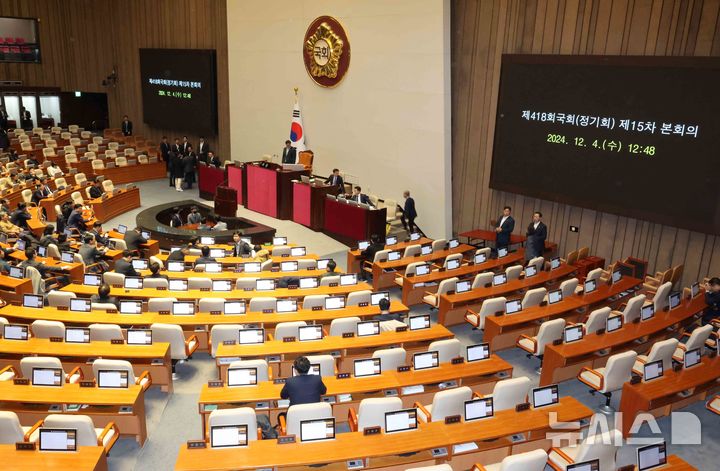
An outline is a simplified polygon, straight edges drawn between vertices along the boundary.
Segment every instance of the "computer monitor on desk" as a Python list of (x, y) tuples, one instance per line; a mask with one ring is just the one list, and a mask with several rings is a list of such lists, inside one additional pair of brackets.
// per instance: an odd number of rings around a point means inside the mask
[(210, 444), (211, 448), (226, 448), (247, 446), (248, 442), (247, 425), (217, 425), (210, 428)]
[(667, 460), (666, 445), (664, 441), (659, 443), (638, 448), (637, 453), (638, 471), (644, 471), (660, 467), (667, 464)]
[(306, 420), (300, 422), (300, 441), (302, 442), (335, 439), (335, 418), (323, 418), (325, 419)]
[(257, 368), (254, 367), (250, 368), (228, 368), (227, 381), (228, 387), (246, 386), (257, 385)]
[(418, 426), (417, 415), (417, 409), (413, 408), (409, 409), (406, 409), (388, 412), (385, 413), (385, 433), (389, 433), (416, 430)]
[(77, 442), (76, 438), (77, 434), (77, 429), (40, 428), (38, 433), (39, 443), (39, 450), (44, 451), (65, 452), (77, 450)]

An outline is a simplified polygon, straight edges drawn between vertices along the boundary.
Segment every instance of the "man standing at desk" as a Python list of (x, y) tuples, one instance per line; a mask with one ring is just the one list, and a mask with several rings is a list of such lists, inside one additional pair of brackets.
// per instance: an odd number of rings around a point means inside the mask
[(337, 187), (336, 195), (341, 193), (344, 192), (344, 181), (340, 173), (339, 169), (334, 168), (331, 175), (327, 178), (325, 183), (333, 186)]
[(414, 221), (417, 216), (414, 199), (410, 195), (410, 193), (407, 189), (403, 194), (405, 201), (402, 215), (401, 216), (401, 221), (405, 230), (409, 233), (414, 232), (417, 226), (415, 226)]
[(354, 186), (352, 194), (348, 199), (355, 202), (365, 204), (370, 206), (374, 206), (367, 195), (363, 194), (360, 186)]
[(503, 214), (497, 222), (495, 226), (496, 238), (496, 248), (500, 248), (509, 246), (511, 233), (513, 232), (515, 222), (511, 215), (511, 206), (505, 206), (503, 210)]
[(526, 231), (527, 241), (525, 249), (525, 255), (526, 261), (536, 257), (542, 256), (544, 249), (547, 236), (547, 227), (542, 221), (542, 213), (538, 211), (533, 213), (533, 219)]
[(290, 140), (285, 140), (285, 148), (283, 149), (282, 160), (282, 164), (292, 164), (296, 163), (296, 148), (292, 147)]

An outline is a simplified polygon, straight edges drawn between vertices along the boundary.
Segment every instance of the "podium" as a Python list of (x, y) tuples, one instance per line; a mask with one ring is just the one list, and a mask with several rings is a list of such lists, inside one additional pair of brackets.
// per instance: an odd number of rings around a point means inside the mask
[(224, 186), (218, 186), (215, 194), (214, 201), (214, 210), (217, 215), (229, 217), (236, 217), (237, 211), (237, 192), (235, 189)]
[(301, 176), (310, 174), (307, 170), (285, 170), (282, 165), (264, 161), (262, 162), (250, 162), (245, 164), (243, 174), (243, 181), (242, 188), (246, 189), (245, 208), (282, 220), (292, 219), (293, 203), (293, 195), (292, 180), (299, 180)]
[(337, 199), (326, 197), (324, 204), (325, 210), (323, 232), (346, 245), (353, 246), (360, 240), (368, 240), (372, 234), (378, 234), (382, 238), (385, 232), (387, 208), (377, 209), (365, 209), (341, 198)]
[(198, 166), (198, 180), (199, 196), (203, 199), (210, 200), (214, 199), (215, 194), (218, 187), (223, 184), (226, 179), (224, 169), (213, 167), (215, 166), (209, 166), (201, 162)]
[(331, 194), (336, 191), (336, 187), (322, 183), (307, 183), (300, 181), (293, 181), (293, 221), (310, 228), (315, 231), (320, 231), (323, 229), (325, 210), (325, 199), (327, 194)]

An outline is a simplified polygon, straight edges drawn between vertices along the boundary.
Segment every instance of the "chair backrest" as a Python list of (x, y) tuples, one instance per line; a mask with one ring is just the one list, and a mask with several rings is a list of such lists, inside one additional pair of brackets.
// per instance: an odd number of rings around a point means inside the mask
[(55, 185), (57, 189), (61, 189), (59, 188), (64, 187), (66, 188), (68, 185), (66, 179), (63, 177), (59, 177), (54, 180)]
[(542, 302), (544, 298), (547, 294), (547, 289), (543, 287), (532, 289), (527, 291), (524, 296), (521, 303), (522, 305), (522, 309), (526, 309), (534, 306), (538, 306)]
[(123, 335), (122, 330), (119, 325), (111, 324), (92, 324), (89, 326), (90, 332), (90, 341), (110, 341), (114, 339), (124, 339)]
[(115, 161), (116, 166), (121, 167), (127, 166), (128, 164), (126, 157), (120, 156), (116, 158)]
[(660, 285), (657, 290), (653, 298), (654, 309), (656, 313), (659, 313), (669, 305), (669, 295), (672, 290), (672, 283), (668, 281)]
[(91, 309), (94, 310), (117, 310), (117, 306), (115, 304), (109, 303), (91, 303)]
[(188, 279), (188, 289), (194, 290), (207, 289), (212, 289), (212, 281), (210, 278), (192, 277)]
[(119, 147), (119, 143), (117, 142), (109, 142), (107, 146), (109, 150), (110, 149), (113, 150), (117, 150)]
[(257, 368), (257, 382), (265, 381), (269, 380), (268, 368), (268, 364), (266, 360), (262, 359), (250, 359), (248, 360), (240, 360), (234, 361), (230, 363), (229, 368)]
[(372, 291), (368, 290), (362, 290), (360, 291), (352, 292), (348, 294), (346, 302), (346, 306), (356, 306), (362, 303), (366, 303), (370, 304)]
[(441, 238), (440, 239), (436, 239), (432, 242), (431, 247), (432, 245), (432, 251), (435, 252), (444, 250), (448, 244), (447, 239)]
[(533, 258), (528, 261), (527, 266), (535, 266), (536, 272), (538, 272), (542, 271), (544, 264), (545, 260), (543, 256), (539, 256)]
[(65, 338), (65, 326), (62, 322), (58, 321), (36, 320), (31, 324), (32, 337), (48, 339), (51, 337), (58, 337)]
[(407, 265), (405, 271), (405, 276), (410, 276), (410, 275), (414, 276), (416, 274), (416, 270), (418, 266), (424, 265), (427, 263), (425, 262), (414, 262)]
[(135, 149), (131, 148), (125, 148), (124, 151), (124, 155), (126, 156), (130, 156), (135, 154)]
[(523, 377), (511, 378), (499, 381), (495, 384), (492, 395), (493, 397), (493, 407), (495, 411), (513, 409), (518, 404), (526, 402), (529, 390), (531, 386), (531, 382), (529, 378), (522, 376)]
[(452, 254), (447, 256), (444, 261), (443, 264), (443, 268), (447, 268), (447, 266), (448, 262), (454, 260), (458, 260), (462, 265), (463, 255), (458, 253), (456, 254)]
[[(153, 278), (143, 277), (143, 288), (159, 288), (157, 287), (163, 288), (167, 290), (169, 286), (168, 280), (161, 278)], [(222, 299), (218, 301), (222, 301)]]
[(329, 418), (333, 417), (332, 407), (329, 403), (319, 402), (321, 403), (316, 403), (292, 405), (288, 408), (286, 417), (287, 423), (286, 431), (287, 435), (295, 435), (300, 438), (300, 424), (302, 421)]
[(610, 392), (622, 389), (624, 383), (630, 381), (632, 369), (638, 354), (632, 350), (613, 355), (609, 358), (606, 364), (604, 374), (604, 385), (601, 392)]
[(222, 409), (218, 409), (211, 412), (208, 418), (208, 427), (228, 425), (247, 425), (247, 441), (257, 440), (257, 418), (255, 410), (250, 407), (239, 407), (241, 408)]
[(329, 333), (330, 336), (341, 336), (345, 333), (355, 333), (357, 328), (357, 323), (362, 320), (358, 317), (350, 317), (346, 318), (338, 318), (331, 321)]
[(141, 164), (147, 164), (148, 162), (148, 156), (143, 154), (138, 156), (138, 163)]
[(603, 268), (596, 268), (594, 269), (589, 271), (587, 275), (586, 276), (585, 281), (592, 280), (599, 280), (603, 272)]
[(483, 300), (479, 313), (478, 311), (478, 329), (484, 329), (484, 325), (485, 319), (488, 315), (493, 315), (497, 312), (505, 312), (505, 308), (507, 300), (505, 297), (497, 297)]
[(16, 413), (11, 411), (0, 411), (0, 444), (13, 445), (16, 443), (24, 441), (24, 431)]
[(251, 289), (255, 289), (256, 285), (257, 278), (248, 278), (242, 277), (244, 278), (238, 278), (236, 281), (236, 289), (240, 290)]
[(124, 285), (125, 275), (120, 273), (112, 272), (105, 272), (103, 275), (103, 281), (111, 286), (116, 285)]
[(589, 255), (589, 247), (585, 246), (587, 247), (581, 247), (578, 251), (578, 260), (581, 260), (588, 257)]
[(601, 471), (612, 470), (616, 469), (615, 464), (617, 448), (616, 444), (622, 443), (622, 435), (618, 430), (614, 429), (599, 435), (587, 436), (579, 446), (575, 458), (575, 462), (584, 462), (599, 458)]
[(383, 261), (387, 261), (390, 250), (378, 250), (373, 257), (373, 263), (375, 263)]
[(102, 183), (102, 184), (104, 191), (109, 193), (113, 191), (114, 190), (114, 186), (112, 180), (104, 180)]
[(320, 372), (322, 377), (330, 377), (335, 376), (336, 372), (336, 365), (335, 360), (333, 356), (329, 354), (325, 354), (321, 355), (308, 355), (307, 358), (311, 364), (320, 364)]
[(362, 399), (358, 408), (358, 431), (362, 431), (366, 428), (380, 426), (384, 431), (385, 427), (385, 413), (403, 409), (402, 399), (398, 397), (385, 397), (383, 398), (370, 398)]
[(374, 351), (372, 357), (381, 359), (381, 371), (395, 371), (400, 366), (406, 365), (407, 353), (405, 349), (401, 347), (394, 348), (381, 349)]
[(86, 177), (85, 173), (78, 173), (76, 174), (75, 175), (75, 180), (76, 184), (80, 185), (87, 181), (87, 177)]
[(177, 301), (177, 299), (173, 297), (163, 297), (159, 298), (148, 298), (148, 312), (172, 311), (173, 303)]
[(513, 266), (507, 267), (505, 271), (506, 275), (508, 281), (513, 280), (517, 280), (522, 272), (524, 268), (520, 265), (515, 265)]
[(44, 427), (52, 428), (77, 429), (76, 440), (76, 446), (97, 446), (98, 436), (93, 421), (90, 417), (85, 415), (63, 414), (51, 414), (46, 417), (44, 421)]
[(609, 306), (605, 306), (605, 307), (597, 309), (591, 312), (585, 324), (585, 334), (595, 334), (598, 330), (606, 328), (607, 320), (611, 312), (611, 308)]
[(453, 338), (451, 339), (440, 340), (431, 342), (428, 347), (428, 351), (438, 351), (439, 355), (439, 363), (448, 363), (454, 358), (460, 357), (463, 346), (459, 339)]
[(573, 264), (577, 263), (579, 252), (576, 250), (570, 252), (567, 256), (566, 263), (570, 265), (575, 265)]
[(94, 136), (92, 139), (94, 144), (98, 145), (103, 143), (103, 138), (100, 136)]
[(707, 325), (694, 329), (691, 334), (685, 345), (686, 350), (691, 350), (697, 348), (701, 348), (701, 353), (706, 341), (709, 337), (713, 330), (713, 325), (707, 323)]
[(291, 251), (291, 247), (286, 245), (282, 245), (284, 246), (274, 246), (271, 250), (271, 254), (273, 257), (286, 255), (290, 255)]
[(416, 255), (421, 254), (421, 245), (419, 244), (411, 244), (413, 245), (408, 245), (405, 249), (403, 253), (403, 257), (413, 257)]
[(298, 261), (297, 259), (298, 265), (298, 270), (305, 270), (314, 269), (318, 266), (316, 260), (312, 259), (299, 259)]
[[(198, 302), (198, 308), (199, 312), (207, 313), (214, 311), (223, 311), (225, 299), (223, 298), (200, 298)], [(145, 279), (145, 283), (147, 283), (148, 279)]]
[(302, 307), (304, 309), (311, 309), (314, 307), (324, 307), (325, 299), (329, 295), (308, 295), (303, 298)]
[(32, 197), (32, 191), (29, 189), (25, 189), (23, 190), (22, 190), (21, 194), (24, 202), (28, 204), (31, 203)]
[(41, 275), (39, 271), (35, 268), (30, 266), (25, 266), (25, 276), (31, 280), (32, 289), (34, 294), (44, 294), (44, 283)]
[(115, 245), (115, 249), (118, 250), (127, 250), (127, 244), (123, 239), (117, 238), (109, 238), (109, 241), (112, 241)]
[(59, 291), (53, 290), (48, 293), (47, 297), (49, 306), (58, 307), (56, 306), (69, 307), (71, 299), (75, 299), (76, 297), (75, 293), (69, 292)]
[(275, 339), (280, 340), (284, 338), (291, 337), (299, 339), (298, 328), (308, 325), (306, 321), (294, 321), (292, 322), (281, 322), (276, 325), (274, 335)]
[(483, 287), (487, 284), (492, 282), (494, 276), (494, 272), (483, 272), (477, 274), (474, 279), (472, 285), (472, 289)]
[(61, 255), (57, 245), (53, 243), (51, 243), (47, 245), (47, 255), (52, 258), (59, 259), (61, 258)]
[(563, 332), (565, 325), (565, 319), (560, 318), (544, 322), (540, 326), (536, 339), (537, 343), (537, 355), (542, 355), (547, 344), (551, 343), (555, 340), (562, 338)]
[(624, 324), (632, 323), (636, 319), (640, 318), (641, 314), (641, 309), (644, 304), (647, 300), (645, 294), (639, 294), (629, 299), (623, 312), (622, 311)]
[(647, 355), (646, 364), (655, 361), (662, 360), (663, 364), (663, 371), (669, 371), (672, 366), (672, 357), (679, 343), (677, 339), (672, 338), (654, 343)]
[(566, 299), (574, 294), (579, 284), (579, 280), (576, 278), (571, 278), (566, 280), (560, 283), (559, 289), (561, 290), (563, 300)]
[(72, 191), (71, 197), (74, 203), (77, 204), (84, 204), (84, 200), (80, 192), (78, 191), (74, 191), (73, 193)]
[(170, 344), (171, 359), (176, 360), (187, 358), (184, 335), (182, 327), (178, 325), (155, 323), (150, 326), (154, 343), (155, 342), (166, 342)]
[(104, 169), (105, 167), (104, 163), (102, 159), (93, 159), (91, 165), (93, 170), (101, 169)]
[(505, 457), (500, 464), (499, 471), (543, 471), (546, 466), (548, 456), (546, 450), (541, 449), (534, 450), (522, 453), (518, 453)]
[(475, 251), (475, 255), (482, 254), (484, 254), (487, 261), (488, 260), (490, 259), (492, 249), (489, 247), (485, 247), (483, 248), (478, 249)]
[(277, 299), (273, 297), (257, 297), (250, 299), (249, 305), (249, 312), (261, 312), (266, 309), (276, 310)]
[(676, 266), (673, 269), (672, 275), (669, 281), (671, 282), (673, 286), (677, 286), (677, 284), (681, 281), (684, 269), (684, 264), (680, 264)]
[(444, 421), (445, 417), (456, 415), (464, 415), (464, 402), (472, 398), (472, 390), (467, 386), (463, 386), (437, 392), (433, 397), (431, 414), (432, 416), (432, 422)]
[(35, 356), (31, 356), (27, 357), (23, 357), (20, 361), (20, 367), (23, 378), (32, 378), (32, 372), (33, 368), (58, 368), (62, 369), (62, 364), (59, 358), (55, 357)]
[(77, 163), (78, 161), (77, 155), (74, 153), (66, 153), (69, 151), (66, 151), (65, 157), (65, 161), (68, 163)]
[(95, 360), (92, 364), (93, 375), (97, 379), (101, 370), (117, 370), (126, 371), (128, 375), (128, 384), (134, 384), (136, 380), (132, 364), (128, 360), (114, 359), (106, 359), (100, 358)]
[(228, 340), (239, 341), (239, 331), (242, 327), (237, 324), (228, 324), (226, 325), (215, 325), (211, 328), (210, 337), (211, 354), (214, 359), (217, 348), (223, 341)]
[(449, 291), (453, 291), (456, 289), (456, 285), (459, 280), (460, 279), (456, 277), (452, 277), (441, 281), (438, 287), (437, 295), (438, 297), (443, 294), (445, 294)]

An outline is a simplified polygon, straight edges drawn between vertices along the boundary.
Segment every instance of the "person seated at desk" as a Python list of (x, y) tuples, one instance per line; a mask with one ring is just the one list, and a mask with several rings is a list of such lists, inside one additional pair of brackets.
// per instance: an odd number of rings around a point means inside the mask
[(149, 269), (151, 273), (147, 278), (159, 278), (163, 279), (168, 280), (168, 276), (160, 273), (161, 267), (159, 263), (154, 261), (149, 264)]
[(206, 246), (202, 246), (201, 251), (202, 255), (196, 259), (195, 265), (199, 264), (214, 263), (217, 261), (214, 257), (210, 257), (210, 247)]
[(14, 250), (10, 249), (0, 248), (0, 270), (4, 273), (9, 273), (11, 264), (8, 259), (9, 254)]
[(11, 214), (10, 218), (10, 222), (24, 230), (29, 230), (28, 221), (32, 219), (31, 215), (27, 209), (27, 205), (24, 201), (17, 204), (17, 209)]
[(33, 193), (31, 197), (31, 201), (37, 205), (39, 205), (40, 201), (51, 196), (52, 195), (52, 191), (46, 183), (46, 179), (42, 177), (38, 182), (35, 187), (35, 191)]
[(97, 248), (97, 243), (95, 238), (91, 233), (86, 233), (83, 237), (83, 242), (78, 251), (83, 260), (83, 263), (87, 266), (100, 263), (102, 267), (92, 267), (93, 270), (87, 269), (91, 272), (97, 272), (107, 270), (108, 266), (102, 259), (106, 252)]
[(331, 175), (326, 179), (325, 183), (338, 188), (336, 194), (344, 193), (344, 181), (340, 173), (339, 169), (334, 168)]
[(174, 250), (168, 255), (167, 260), (169, 262), (174, 261), (185, 262), (185, 256), (189, 255), (189, 250), (191, 247), (189, 243), (187, 246), (182, 247), (178, 250)]
[(43, 234), (38, 242), (40, 246), (46, 247), (50, 244), (56, 244), (57, 246), (58, 241), (54, 234), (55, 230), (54, 225), (50, 224), (43, 229)]
[(0, 215), (0, 230), (8, 236), (11, 237), (17, 237), (22, 230), (19, 226), (17, 226), (10, 221), (10, 215), (6, 212), (2, 212)]
[(91, 296), (91, 303), (98, 303), (118, 305), (116, 297), (110, 296), (111, 288), (107, 283), (102, 283), (98, 288), (98, 293)]
[(216, 216), (214, 217), (215, 221), (215, 225), (214, 225), (211, 230), (216, 231), (223, 231), (228, 230), (227, 224), (220, 216)]
[(51, 168), (52, 166), (55, 177), (60, 177), (64, 175), (64, 173), (62, 169), (58, 166), (56, 162), (52, 161), (50, 166)]
[(326, 272), (319, 276), (320, 280), (321, 279), (328, 276), (339, 276), (343, 274), (344, 273), (337, 272), (335, 271), (337, 266), (336, 262), (335, 261), (331, 259), (328, 263), (327, 265)]
[(374, 319), (382, 321), (402, 321), (402, 316), (398, 313), (393, 314), (389, 312), (391, 303), (388, 299), (384, 298), (379, 300), (378, 306), (381, 311), (379, 315), (375, 316)]
[(32, 167), (37, 168), (41, 165), (35, 154), (31, 154), (28, 159), (26, 163), (26, 168), (28, 167)]
[(245, 255), (250, 255), (252, 252), (252, 247), (246, 242), (242, 241), (240, 232), (233, 232), (233, 245), (232, 243), (233, 250), (232, 257), (241, 257)]
[(126, 276), (139, 277), (140, 275), (135, 269), (132, 264), (132, 259), (133, 253), (129, 250), (124, 250), (122, 254), (122, 258), (115, 262), (114, 271), (118, 273), (122, 274)]
[(174, 228), (178, 228), (182, 226), (183, 224), (181, 214), (181, 210), (178, 206), (173, 208), (173, 213), (170, 220), (170, 226)]
[(222, 161), (219, 159), (220, 158), (213, 153), (215, 152), (209, 151), (207, 155), (208, 164), (217, 167), (215, 168), (220, 168), (222, 165)]
[(198, 208), (195, 206), (193, 206), (187, 218), (187, 224), (200, 224), (202, 219), (202, 215), (198, 212)]
[(703, 325), (709, 324), (713, 319), (720, 318), (720, 278), (716, 277), (712, 277), (704, 286), (705, 290), (705, 301), (708, 306), (703, 313), (702, 320)]
[(267, 249), (263, 249), (261, 246), (257, 245), (256, 244), (253, 248), (254, 255), (253, 256), (253, 260), (263, 263), (268, 260), (270, 259), (270, 253)]
[(69, 216), (66, 223), (66, 228), (75, 229), (81, 233), (84, 233), (86, 229), (86, 225), (88, 221), (83, 218), (82, 213), (82, 204), (74, 204), (71, 212)]
[(61, 252), (66, 251), (72, 251), (72, 246), (70, 242), (68, 242), (68, 238), (67, 234), (63, 232), (63, 233), (58, 234), (57, 240), (57, 244), (58, 250)]
[(92, 230), (88, 232), (94, 237), (97, 244), (103, 246), (107, 246), (109, 239), (104, 233), (102, 229), (102, 223), (99, 221), (95, 221)]
[(201, 249), (201, 244), (200, 246), (199, 240), (200, 240), (198, 236), (194, 236), (189, 239), (188, 247), (191, 249)]
[(308, 375), (311, 365), (307, 357), (302, 356), (295, 359), (293, 365), (298, 375), (287, 379), (280, 393), (282, 399), (289, 399), (289, 405), (315, 403), (320, 402), (322, 395), (326, 394), (327, 389), (320, 375)]
[(98, 179), (94, 179), (91, 187), (89, 191), (90, 196), (92, 199), (101, 198), (104, 193), (103, 189), (102, 188), (101, 183)]
[[(48, 278), (51, 271), (56, 270), (62, 271), (61, 267), (53, 268), (41, 262), (36, 259), (36, 250), (31, 247), (25, 249), (25, 253), (26, 259), (18, 265), (22, 268), (31, 267), (37, 269), (42, 278)], [(55, 289), (69, 284), (69, 277), (65, 275), (58, 275), (54, 278), (56, 279), (56, 284), (46, 285), (45, 290)]]
[(127, 246), (127, 250), (136, 251), (140, 251), (142, 244), (145, 244), (149, 241), (142, 236), (140, 228), (136, 227), (132, 230), (128, 230), (124, 235), (123, 239)]
[(201, 221), (198, 227), (198, 230), (210, 230), (213, 228), (212, 227), (209, 223), (209, 221), (207, 217), (203, 217), (202, 216)]
[[(370, 263), (373, 263), (375, 255), (378, 251), (384, 250), (384, 243), (382, 243), (378, 234), (372, 234), (370, 240), (370, 245), (366, 249), (361, 252), (361, 257), (362, 261), (366, 261)], [(365, 270), (361, 270), (361, 276), (364, 280), (367, 275)]]
[(367, 195), (363, 194), (360, 186), (355, 186), (352, 191), (352, 194), (347, 196), (347, 199), (359, 203), (365, 204), (374, 207)]
[(5, 198), (1, 198), (3, 199), (0, 199), (0, 211), (7, 213), (8, 215), (11, 213), (10, 204), (9, 200)]

